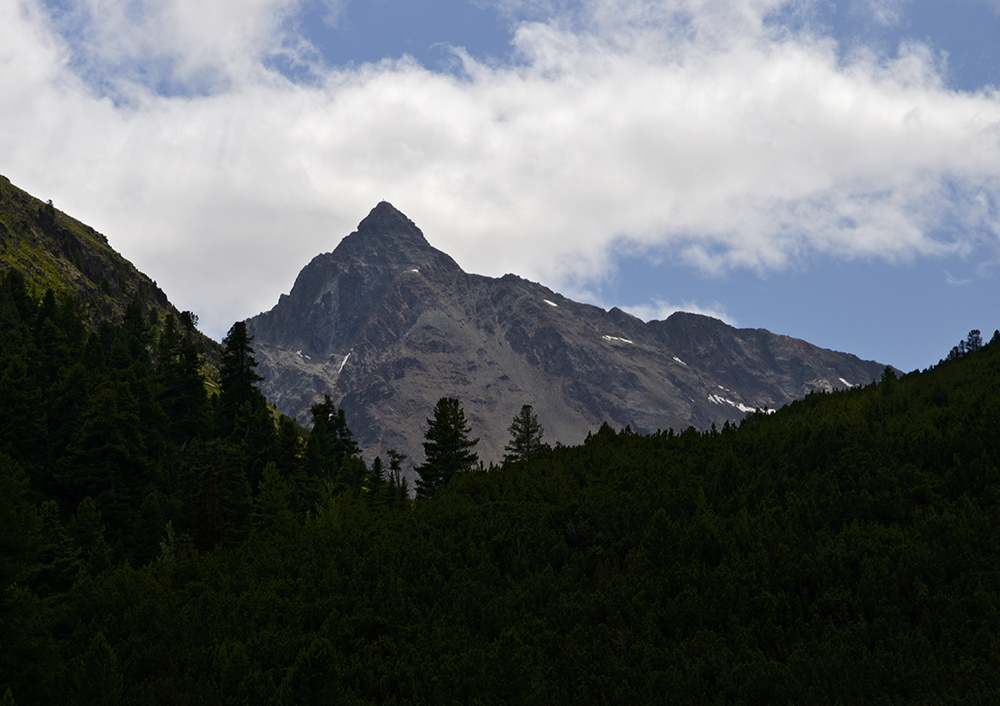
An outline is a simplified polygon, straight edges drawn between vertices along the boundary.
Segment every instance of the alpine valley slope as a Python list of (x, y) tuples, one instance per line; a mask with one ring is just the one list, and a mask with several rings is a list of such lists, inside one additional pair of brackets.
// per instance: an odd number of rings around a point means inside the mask
[(450, 256), (430, 246), (417, 226), (387, 202), (381, 202), (333, 252), (317, 256), (300, 272), (289, 295), (282, 295), (275, 307), (248, 320), (265, 395), (284, 413), (310, 423), (310, 407), (326, 395), (344, 409), (349, 426), (368, 458), (394, 447), (420, 463), (427, 420), (440, 396), (459, 398), (479, 445), (475, 448), (484, 462), (501, 460), (511, 421), (523, 404), (532, 404), (549, 443), (577, 444), (604, 422), (645, 434), (662, 429), (706, 428), (741, 419), (748, 410), (777, 408), (810, 392), (867, 383), (878, 377), (886, 366), (759, 329), (738, 329), (706, 316), (678, 312), (664, 321), (645, 322), (616, 308), (609, 311), (570, 300), (540, 285), (509, 274), (499, 279), (465, 273)]
[[(103, 322), (119, 321), (132, 300), (137, 298), (143, 311), (152, 321), (163, 322), (167, 314), (179, 319), (181, 314), (155, 282), (139, 270), (112, 247), (104, 235), (54, 207), (51, 201), (45, 203), (11, 183), (8, 178), (0, 175), (0, 275), (8, 271), (16, 271), (24, 278), (27, 290), (39, 299), (50, 289), (56, 297), (72, 297), (82, 304), (81, 314), (91, 329), (95, 329)], [(196, 331), (195, 342), (209, 371), (218, 367), (221, 350), (218, 343)]]
[(46, 204), (15, 186), (5, 176), (0, 176), (0, 273), (12, 270), (19, 272), (24, 278), (29, 291), (39, 298), (50, 288), (55, 295), (69, 295), (78, 298), (85, 306), (83, 314), (91, 324), (121, 316), (133, 296), (140, 295), (148, 309), (156, 310), (158, 314), (176, 313), (161, 289), (109, 245), (105, 236), (56, 209), (50, 201)]

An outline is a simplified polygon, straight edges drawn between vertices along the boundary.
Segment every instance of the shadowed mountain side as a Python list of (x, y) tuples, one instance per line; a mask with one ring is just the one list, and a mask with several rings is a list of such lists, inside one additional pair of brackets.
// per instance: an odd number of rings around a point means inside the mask
[(249, 320), (266, 395), (282, 412), (308, 423), (310, 406), (328, 394), (346, 412), (348, 423), (369, 458), (392, 446), (420, 462), (427, 419), (440, 396), (458, 397), (480, 443), (476, 449), (485, 462), (502, 458), (509, 424), (523, 404), (532, 404), (549, 442), (578, 443), (604, 422), (641, 432), (721, 425), (757, 408), (775, 409), (809, 392), (869, 383), (885, 366), (763, 330), (737, 329), (709, 317), (679, 313), (664, 321), (644, 322), (616, 308), (610, 311), (571, 301), (538, 284), (510, 274), (498, 279), (465, 273), (451, 258), (429, 245), (416, 225), (384, 201), (331, 253), (317, 256), (301, 271), (289, 295), (283, 295), (274, 308)]

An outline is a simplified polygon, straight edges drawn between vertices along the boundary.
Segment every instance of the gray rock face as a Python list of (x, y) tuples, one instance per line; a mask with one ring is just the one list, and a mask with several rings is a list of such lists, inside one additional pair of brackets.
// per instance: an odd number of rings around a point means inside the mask
[(508, 437), (507, 428), (523, 404), (532, 404), (549, 443), (577, 444), (603, 423), (644, 433), (665, 429), (703, 428), (741, 419), (750, 409), (775, 409), (814, 390), (826, 390), (867, 383), (879, 376), (885, 366), (759, 329), (738, 329), (706, 316), (678, 312), (666, 320), (646, 323), (616, 308), (609, 311), (570, 300), (538, 284), (510, 275), (497, 279), (465, 273), (450, 257), (430, 246), (414, 223), (384, 201), (331, 253), (319, 255), (301, 271), (289, 295), (283, 295), (273, 309), (248, 320), (265, 394), (282, 412), (308, 423), (310, 406), (327, 395), (345, 410), (348, 423), (368, 458), (394, 447), (420, 463), (427, 420), (440, 396), (458, 397), (480, 443), (476, 449), (483, 461), (500, 460)]

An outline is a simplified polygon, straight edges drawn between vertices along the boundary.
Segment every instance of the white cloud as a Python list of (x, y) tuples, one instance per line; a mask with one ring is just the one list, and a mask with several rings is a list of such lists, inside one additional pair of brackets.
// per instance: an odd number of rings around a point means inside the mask
[(330, 27), (339, 27), (341, 19), (347, 7), (349, 0), (321, 0), (326, 10), (324, 20)]
[(852, 11), (881, 25), (887, 27), (895, 26), (899, 23), (906, 7), (911, 0), (854, 0)]
[[(598, 1), (582, 3), (570, 18), (549, 8), (518, 25), (516, 65), (486, 65), (460, 54), (466, 72), (460, 76), (432, 72), (407, 59), (340, 70), (310, 64), (315, 81), (298, 86), (267, 67), (277, 53), (310, 63), (315, 51), (293, 33), (297, 0), (200, 0), (86, 1), (80, 15), (52, 21), (37, 0), (0, 5), (0, 173), (106, 233), (117, 248), (158, 281), (179, 306), (199, 312), (205, 329), (220, 336), (232, 321), (270, 307), (312, 255), (332, 249), (380, 199), (389, 199), (468, 270), (493, 275), (514, 272), (574, 295), (606, 275), (615, 245), (658, 248), (710, 273), (737, 267), (778, 270), (815, 253), (892, 261), (1000, 247), (1000, 93), (956, 93), (942, 85), (940, 59), (916, 44), (890, 59), (857, 53), (845, 62), (829, 38), (778, 31), (763, 19), (796, 3), (771, 0)], [(159, 74), (181, 89), (166, 97), (134, 65)], [(113, 91), (95, 85), (94, 75), (111, 76)], [(55, 33), (73, 20), (78, 33)]]
[(723, 306), (717, 302), (707, 307), (701, 306), (694, 302), (685, 301), (680, 305), (676, 305), (664, 300), (655, 300), (649, 303), (625, 306), (620, 308), (646, 321), (664, 320), (674, 313), (679, 312), (685, 312), (706, 315), (723, 321), (733, 326), (739, 325), (735, 319), (728, 315)]
[[(288, 29), (285, 22), (302, 6), (302, 0), (78, 0), (52, 16), (52, 26), (71, 40), (77, 70), (103, 85), (103, 90), (120, 99), (130, 98), (136, 85), (170, 89), (186, 93), (206, 93), (223, 89), (235, 81), (260, 78), (260, 62), (281, 55), (293, 63), (314, 60), (314, 51)], [(335, 18), (340, 5), (331, 0), (329, 15)]]

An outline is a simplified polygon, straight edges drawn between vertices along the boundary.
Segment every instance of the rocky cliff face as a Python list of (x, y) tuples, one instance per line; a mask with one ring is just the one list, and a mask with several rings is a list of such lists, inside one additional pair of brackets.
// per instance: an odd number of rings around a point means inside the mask
[(814, 390), (828, 390), (869, 383), (885, 366), (759, 329), (736, 329), (710, 317), (681, 313), (648, 324), (616, 308), (609, 311), (570, 300), (538, 284), (510, 275), (497, 279), (465, 273), (451, 258), (429, 245), (416, 225), (384, 201), (331, 253), (319, 255), (302, 270), (289, 295), (283, 295), (274, 308), (249, 320), (265, 394), (281, 411), (308, 423), (310, 406), (328, 395), (345, 410), (350, 427), (368, 457), (394, 447), (420, 463), (427, 418), (440, 396), (458, 397), (480, 443), (476, 449), (484, 461), (501, 459), (510, 421), (524, 403), (533, 405), (549, 442), (578, 443), (604, 422), (646, 433), (668, 428), (707, 427), (741, 419), (748, 410), (779, 407)]

